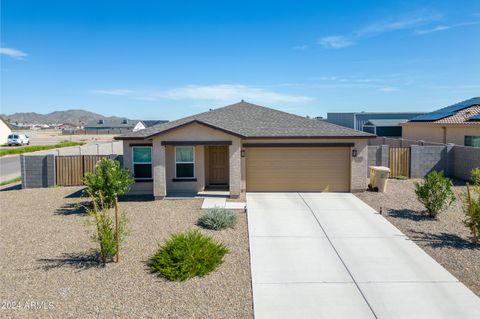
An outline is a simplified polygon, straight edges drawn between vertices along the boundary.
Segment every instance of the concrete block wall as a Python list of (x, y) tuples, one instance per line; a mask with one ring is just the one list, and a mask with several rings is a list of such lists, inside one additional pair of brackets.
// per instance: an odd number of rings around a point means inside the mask
[(470, 171), (475, 168), (480, 168), (480, 148), (458, 146), (454, 145), (452, 150), (453, 156), (453, 175), (457, 178), (465, 180), (470, 180)]
[[(368, 148), (368, 167), (371, 166), (382, 166), (389, 167), (389, 146), (387, 145), (369, 145)], [(369, 169), (367, 173), (369, 177)]]
[(22, 188), (35, 188), (50, 187), (55, 185), (55, 157), (52, 153), (47, 155), (20, 155), (21, 172), (22, 184)]
[(453, 176), (453, 171), (452, 167), (453, 161), (453, 157), (452, 146), (447, 145), (437, 146), (424, 146), (414, 145), (410, 146), (411, 152), (410, 168), (411, 170), (410, 178), (421, 178), (433, 171), (443, 171), (448, 176)]

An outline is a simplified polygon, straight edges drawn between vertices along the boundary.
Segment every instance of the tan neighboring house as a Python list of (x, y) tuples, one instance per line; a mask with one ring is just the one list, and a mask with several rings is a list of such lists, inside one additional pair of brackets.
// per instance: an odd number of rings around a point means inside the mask
[(10, 127), (6, 121), (1, 117), (0, 118), (0, 145), (6, 144), (7, 143), (8, 135), (11, 134), (11, 130)]
[(156, 199), (161, 199), (168, 195), (179, 193), (194, 193), (206, 190), (224, 190), (229, 192), (230, 197), (237, 198), (242, 192), (311, 191), (349, 192), (365, 190), (367, 186), (367, 159), (368, 153), (367, 142), (373, 135), (339, 126), (320, 120), (307, 118), (252, 104), (242, 101), (242, 102), (119, 136), (114, 139), (123, 140), (124, 158), (124, 166), (131, 171), (135, 181), (132, 194), (153, 194)]
[(402, 138), (413, 140), (420, 140), (439, 143), (451, 143), (459, 145), (468, 146), (480, 147), (480, 97), (476, 97), (423, 115), (418, 116), (407, 122), (401, 124), (402, 128)]

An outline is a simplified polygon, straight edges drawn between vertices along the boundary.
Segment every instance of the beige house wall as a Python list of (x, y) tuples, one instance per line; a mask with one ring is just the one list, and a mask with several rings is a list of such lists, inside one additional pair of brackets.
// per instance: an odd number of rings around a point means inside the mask
[(357, 156), (351, 158), (351, 191), (361, 191), (367, 188), (368, 139), (291, 139), (241, 139), (233, 135), (197, 123), (193, 123), (154, 137), (152, 141), (138, 140), (124, 140), (124, 167), (132, 171), (132, 161), (131, 144), (138, 144), (153, 143), (152, 156), (153, 164), (153, 183), (135, 183), (131, 193), (146, 193), (153, 194), (157, 198), (162, 198), (170, 192), (195, 192), (202, 191), (205, 187), (206, 179), (205, 146), (201, 145), (195, 146), (195, 175), (196, 181), (172, 181), (175, 177), (175, 155), (174, 146), (169, 145), (165, 146), (161, 145), (162, 141), (178, 142), (183, 141), (231, 141), (229, 148), (229, 163), (230, 167), (229, 174), (230, 196), (236, 197), (246, 190), (246, 160), (241, 155), (243, 143), (354, 143), (353, 149), (357, 149)]
[[(357, 149), (357, 157), (351, 157), (351, 179), (350, 183), (352, 192), (362, 191), (366, 189), (368, 184), (367, 177), (368, 149), (368, 139), (363, 138), (359, 139), (352, 138), (346, 139), (321, 139), (310, 138), (306, 139), (246, 139), (241, 142), (246, 143), (350, 143), (354, 142), (354, 146), (352, 149)], [(246, 160), (244, 156), (242, 159), (242, 191), (245, 191), (246, 187)]]
[(409, 125), (402, 125), (402, 138), (413, 140), (421, 140), (429, 142), (442, 143), (451, 143), (463, 146), (465, 137), (471, 135), (476, 136), (480, 136), (480, 125), (447, 125), (445, 126), (429, 124), (424, 125), (420, 124), (411, 124)]

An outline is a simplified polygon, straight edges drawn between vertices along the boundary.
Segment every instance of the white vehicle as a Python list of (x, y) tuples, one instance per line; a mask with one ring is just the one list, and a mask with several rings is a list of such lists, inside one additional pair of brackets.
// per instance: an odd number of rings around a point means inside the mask
[(13, 133), (9, 135), (8, 134), (8, 138), (7, 142), (8, 146), (17, 145), (29, 145), (29, 136), (25, 134)]

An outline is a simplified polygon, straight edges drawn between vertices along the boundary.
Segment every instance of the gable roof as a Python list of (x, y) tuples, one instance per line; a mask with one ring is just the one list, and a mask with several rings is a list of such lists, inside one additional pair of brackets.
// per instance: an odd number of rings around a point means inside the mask
[(133, 128), (140, 121), (131, 120), (127, 120), (127, 123), (123, 123), (124, 120), (110, 120), (106, 119), (104, 120), (99, 120), (87, 122), (84, 126), (84, 128)]
[(145, 127), (150, 127), (155, 125), (162, 124), (168, 122), (167, 120), (142, 120), (141, 122), (143, 123)]
[(185, 125), (192, 123), (199, 123), (244, 138), (258, 138), (262, 137), (269, 138), (283, 138), (290, 137), (294, 138), (307, 137), (318, 137), (322, 138), (327, 137), (333, 138), (354, 137), (361, 137), (366, 138), (375, 136), (368, 133), (357, 131), (320, 120), (307, 118), (242, 101), (238, 103), (166, 123), (153, 126), (140, 131), (129, 133), (116, 137), (116, 139), (147, 139)]
[[(445, 107), (429, 113), (412, 118), (409, 122), (429, 122), (433, 123), (456, 124), (464, 124), (468, 122), (468, 118), (467, 115), (473, 116), (473, 115), (478, 114), (477, 109), (480, 104), (480, 97), (476, 97)], [(469, 113), (474, 112), (474, 114)]]
[(372, 120), (368, 120), (364, 125), (364, 126), (368, 126), (385, 127), (396, 126), (400, 126), (400, 122), (401, 123), (408, 121), (407, 119), (370, 119)]

